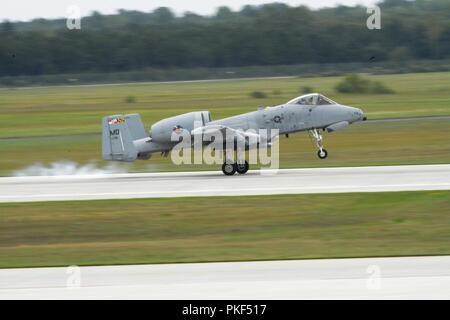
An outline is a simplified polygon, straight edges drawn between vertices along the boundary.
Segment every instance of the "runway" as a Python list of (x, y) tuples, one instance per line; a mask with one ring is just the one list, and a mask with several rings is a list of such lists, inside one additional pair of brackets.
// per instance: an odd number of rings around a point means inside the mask
[(0, 202), (20, 202), (74, 200), (120, 199), (172, 197), (261, 195), (360, 192), (402, 191), (429, 190), (450, 190), (450, 165), (421, 165), (419, 166), (396, 166), (296, 169), (253, 171), (244, 176), (226, 177), (220, 172), (149, 173), (145, 174), (118, 174), (90, 176), (15, 177), (11, 178), (0, 178)]
[(16, 269), (0, 270), (0, 300), (7, 299), (195, 299), (230, 299), (234, 300), (249, 299), (450, 299), (450, 256), (442, 257), (418, 257), (287, 261), (220, 263), (156, 265), (117, 266), (70, 268)]

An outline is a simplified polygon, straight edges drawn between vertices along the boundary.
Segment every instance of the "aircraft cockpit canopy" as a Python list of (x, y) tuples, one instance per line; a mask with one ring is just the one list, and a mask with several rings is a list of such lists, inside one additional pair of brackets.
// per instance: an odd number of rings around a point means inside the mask
[(314, 94), (309, 94), (298, 97), (288, 102), (287, 104), (312, 105), (336, 105), (337, 103), (330, 99), (322, 95), (317, 93), (312, 93)]

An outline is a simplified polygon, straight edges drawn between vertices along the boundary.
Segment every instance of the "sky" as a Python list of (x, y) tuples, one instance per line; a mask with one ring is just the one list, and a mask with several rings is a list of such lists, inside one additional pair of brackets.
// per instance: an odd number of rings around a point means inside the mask
[(137, 10), (147, 12), (153, 11), (156, 8), (163, 6), (169, 7), (174, 10), (178, 15), (188, 11), (204, 15), (213, 14), (217, 8), (224, 5), (236, 10), (240, 9), (246, 4), (256, 5), (274, 2), (280, 2), (295, 6), (302, 4), (314, 8), (334, 6), (337, 4), (352, 5), (360, 4), (363, 5), (369, 5), (379, 1), (371, 0), (264, 0), (0, 0), (0, 21), (6, 19), (12, 21), (28, 21), (37, 18), (64, 18), (68, 16), (67, 9), (73, 5), (77, 5), (80, 9), (82, 17), (88, 15), (93, 11), (98, 11), (104, 14), (111, 14), (117, 12), (118, 9)]

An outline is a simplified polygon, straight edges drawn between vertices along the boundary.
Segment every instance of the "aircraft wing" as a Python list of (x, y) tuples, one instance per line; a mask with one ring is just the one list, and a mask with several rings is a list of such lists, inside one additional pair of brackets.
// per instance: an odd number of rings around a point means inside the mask
[(193, 130), (191, 132), (192, 135), (196, 135), (200, 134), (213, 136), (214, 135), (218, 135), (220, 132), (224, 138), (227, 137), (261, 137), (258, 134), (244, 131), (221, 125), (208, 125), (206, 126), (200, 127)]
[(228, 141), (235, 140), (240, 141), (244, 143), (248, 146), (257, 146), (263, 143), (268, 143), (268, 140), (270, 140), (270, 137), (264, 137), (254, 132), (236, 129), (222, 125), (207, 125), (202, 127), (197, 128), (191, 131), (191, 135), (198, 135), (202, 134), (204, 136), (209, 137), (221, 135), (223, 141)]

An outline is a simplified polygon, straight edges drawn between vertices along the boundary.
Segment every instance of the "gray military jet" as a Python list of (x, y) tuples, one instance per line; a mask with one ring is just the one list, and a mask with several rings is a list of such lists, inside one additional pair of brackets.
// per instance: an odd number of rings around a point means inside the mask
[[(314, 93), (298, 97), (284, 104), (272, 107), (261, 107), (256, 111), (214, 121), (209, 111), (192, 112), (165, 119), (154, 124), (151, 128), (150, 135), (146, 133), (144, 126), (138, 114), (108, 116), (103, 118), (103, 135), (102, 154), (104, 160), (113, 161), (131, 162), (137, 160), (149, 160), (154, 153), (161, 153), (167, 157), (170, 152), (179, 142), (173, 140), (173, 134), (187, 132), (191, 135), (198, 134), (210, 134), (216, 132), (227, 132), (227, 137), (231, 137), (234, 141), (239, 140), (243, 141), (247, 150), (260, 147), (264, 144), (269, 147), (273, 136), (263, 137), (254, 132), (259, 129), (277, 129), (279, 135), (289, 136), (289, 134), (304, 131), (308, 131), (314, 140), (318, 149), (318, 158), (323, 159), (327, 158), (328, 153), (323, 146), (323, 138), (319, 131), (333, 132), (346, 127), (353, 123), (366, 120), (363, 111), (357, 108), (341, 105), (330, 99), (318, 93)], [(249, 170), (249, 163), (245, 162), (226, 159), (221, 169), (225, 175), (244, 174)], [(233, 143), (231, 148), (235, 148), (237, 144)], [(224, 151), (229, 146), (224, 144)], [(253, 128), (253, 132), (248, 132)], [(252, 143), (248, 141), (257, 141)]]

